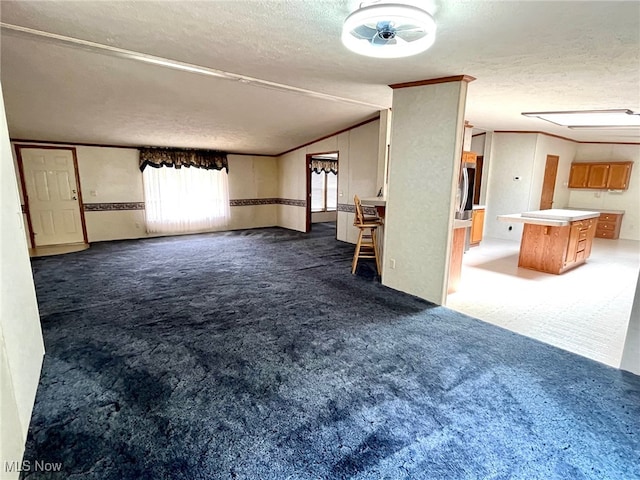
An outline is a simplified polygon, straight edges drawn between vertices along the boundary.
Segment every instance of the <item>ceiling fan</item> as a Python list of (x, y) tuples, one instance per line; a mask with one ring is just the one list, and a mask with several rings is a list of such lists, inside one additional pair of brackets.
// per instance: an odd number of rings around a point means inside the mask
[(427, 50), (435, 42), (436, 24), (432, 16), (427, 11), (414, 6), (388, 2), (371, 4), (360, 8), (348, 16), (344, 22), (342, 34), (342, 41), (345, 46), (356, 53), (368, 56), (382, 58), (395, 58), (411, 56)]

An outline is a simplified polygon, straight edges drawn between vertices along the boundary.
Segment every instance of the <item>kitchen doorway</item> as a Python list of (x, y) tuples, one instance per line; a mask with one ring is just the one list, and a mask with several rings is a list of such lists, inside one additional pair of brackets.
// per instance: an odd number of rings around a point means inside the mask
[(306, 233), (312, 232), (313, 225), (323, 224), (323, 228), (336, 228), (337, 220), (339, 153), (334, 151), (310, 154), (306, 155), (307, 165), (307, 195), (306, 218)]

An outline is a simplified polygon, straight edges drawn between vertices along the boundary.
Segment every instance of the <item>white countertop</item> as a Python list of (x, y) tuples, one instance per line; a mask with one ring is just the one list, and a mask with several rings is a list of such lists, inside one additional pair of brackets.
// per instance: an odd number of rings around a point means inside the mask
[(506, 215), (498, 215), (497, 218), (500, 221), (508, 223), (527, 223), (539, 225), (552, 226), (564, 226), (569, 225), (570, 222), (561, 220), (541, 219), (529, 217), (524, 217), (520, 214), (508, 214)]
[(472, 208), (474, 210), (486, 209), (486, 206), (484, 205), (473, 205)]
[(620, 214), (624, 214), (626, 210), (605, 209), (591, 208), (573, 207), (567, 206), (569, 207), (565, 207), (566, 209), (573, 210), (595, 211), (598, 212), (603, 213)]
[(561, 209), (548, 209), (544, 210), (525, 212), (521, 214), (522, 217), (547, 219), (552, 220), (575, 221), (598, 217), (599, 218), (600, 212), (592, 211)]
[(384, 197), (369, 197), (361, 198), (360, 200), (362, 205), (375, 206), (386, 206), (386, 197), (382, 196)]
[(509, 222), (526, 223), (549, 226), (565, 226), (570, 224), (570, 222), (599, 217), (600, 212), (592, 211), (557, 209), (544, 210), (527, 212), (520, 214), (498, 215), (498, 221)]

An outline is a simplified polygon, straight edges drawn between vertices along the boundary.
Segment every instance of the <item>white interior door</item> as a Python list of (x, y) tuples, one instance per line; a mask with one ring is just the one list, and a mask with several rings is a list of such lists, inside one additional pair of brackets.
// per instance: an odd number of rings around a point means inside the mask
[(72, 151), (67, 149), (52, 149), (22, 148), (21, 153), (26, 191), (28, 199), (29, 211), (36, 246), (52, 245), (74, 243), (83, 243), (84, 239), (74, 161)]

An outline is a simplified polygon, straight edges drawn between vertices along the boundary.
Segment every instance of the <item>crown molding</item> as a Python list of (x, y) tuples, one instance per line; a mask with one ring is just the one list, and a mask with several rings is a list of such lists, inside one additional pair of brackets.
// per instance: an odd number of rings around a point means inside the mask
[(539, 134), (548, 136), (580, 144), (601, 144), (624, 145), (640, 145), (640, 142), (621, 142), (599, 141), (581, 141), (542, 131), (529, 131), (521, 130), (523, 131), (513, 130), (496, 130), (492, 133), (502, 133), (525, 134)]
[(454, 82), (465, 82), (469, 83), (477, 79), (469, 75), (458, 75), (456, 76), (442, 77), (438, 78), (415, 81), (410, 82), (398, 83), (389, 85), (390, 88), (395, 89), (406, 88), (420, 86)]

